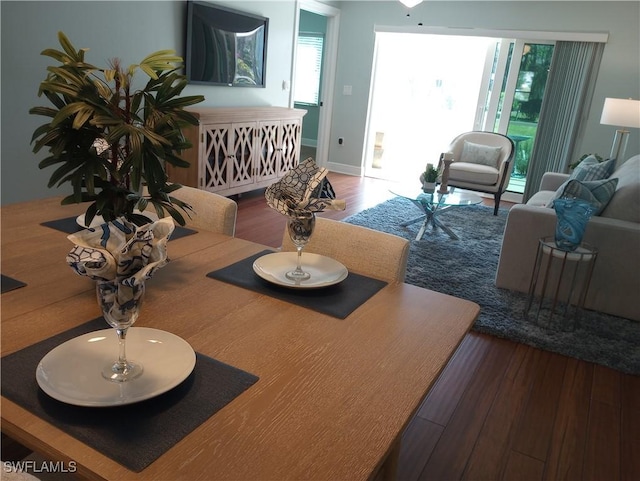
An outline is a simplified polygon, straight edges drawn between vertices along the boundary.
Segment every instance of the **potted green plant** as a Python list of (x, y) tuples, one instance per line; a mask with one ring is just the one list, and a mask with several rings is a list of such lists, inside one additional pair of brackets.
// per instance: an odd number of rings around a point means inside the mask
[(427, 164), (425, 171), (421, 174), (420, 179), (422, 186), (423, 192), (428, 193), (432, 193), (434, 192), (438, 176), (438, 170), (431, 164)]
[[(76, 49), (63, 32), (59, 32), (58, 37), (62, 50), (46, 49), (41, 53), (60, 63), (47, 68), (47, 77), (40, 85), (38, 96), (46, 96), (53, 106), (31, 108), (29, 113), (48, 117), (52, 120), (33, 131), (34, 154), (46, 147), (50, 155), (39, 162), (39, 169), (57, 166), (50, 178), (48, 187), (71, 183), (74, 192), (62, 199), (62, 204), (91, 202), (85, 214), (85, 224), (89, 224), (96, 215), (108, 222), (122, 216), (135, 223), (142, 223), (145, 219), (133, 210), (144, 211), (150, 203), (161, 218), (167, 211), (181, 226), (186, 222), (180, 211), (187, 212), (191, 207), (170, 195), (181, 185), (169, 183), (164, 167), (166, 162), (178, 167), (188, 167), (188, 163), (179, 157), (182, 150), (192, 146), (182, 134), (181, 127), (197, 124), (197, 119), (184, 108), (202, 102), (203, 96), (179, 96), (187, 84), (185, 76), (179, 73), (183, 60), (171, 50), (163, 50), (152, 53), (137, 64), (124, 68), (118, 59), (112, 59), (108, 68), (101, 68), (85, 62), (86, 49)], [(150, 77), (146, 83), (134, 89), (134, 75), (138, 69)]]

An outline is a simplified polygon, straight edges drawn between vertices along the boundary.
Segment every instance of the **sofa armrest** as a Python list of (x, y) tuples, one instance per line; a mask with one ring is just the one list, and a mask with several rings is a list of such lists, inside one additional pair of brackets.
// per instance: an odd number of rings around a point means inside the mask
[(554, 172), (545, 172), (542, 177), (539, 190), (542, 191), (555, 191), (569, 178), (569, 174), (560, 173)]
[(536, 254), (540, 238), (554, 235), (557, 217), (554, 209), (524, 204), (516, 204), (511, 208), (507, 217), (495, 281), (497, 287), (509, 289), (527, 293), (530, 283), (530, 276), (534, 266)]

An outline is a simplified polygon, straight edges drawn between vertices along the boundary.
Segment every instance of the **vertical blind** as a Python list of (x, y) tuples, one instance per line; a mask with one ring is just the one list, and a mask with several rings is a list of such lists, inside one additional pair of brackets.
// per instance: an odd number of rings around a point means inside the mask
[(322, 62), (324, 38), (323, 34), (302, 32), (298, 35), (296, 61), (295, 88), (294, 99), (296, 103), (300, 103), (317, 106), (320, 98), (320, 85)]
[(576, 141), (581, 134), (589, 111), (594, 88), (605, 44), (594, 42), (571, 42), (559, 41), (555, 47), (546, 89), (541, 108), (537, 135), (532, 151), (523, 199), (524, 203), (537, 191), (543, 174), (547, 171), (565, 172), (570, 161), (574, 159)]

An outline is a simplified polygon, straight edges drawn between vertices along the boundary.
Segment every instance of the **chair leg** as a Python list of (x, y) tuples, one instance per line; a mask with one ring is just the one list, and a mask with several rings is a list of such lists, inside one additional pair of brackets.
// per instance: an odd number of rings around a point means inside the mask
[(494, 211), (493, 215), (496, 216), (497, 216), (499, 208), (499, 206), (501, 198), (501, 194), (500, 192), (496, 192), (494, 195)]

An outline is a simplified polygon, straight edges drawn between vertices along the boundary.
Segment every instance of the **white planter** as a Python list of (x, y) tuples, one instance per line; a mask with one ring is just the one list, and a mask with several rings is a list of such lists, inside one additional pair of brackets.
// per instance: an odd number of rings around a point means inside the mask
[(436, 184), (435, 182), (423, 182), (422, 187), (423, 192), (426, 193), (433, 194), (435, 190)]
[(422, 184), (423, 193), (424, 192), (433, 194), (436, 186), (436, 182), (429, 182), (425, 181), (425, 175), (426, 174), (422, 173), (419, 178), (419, 179)]

